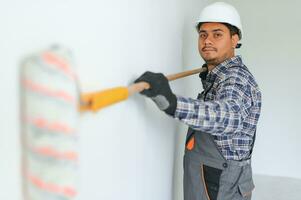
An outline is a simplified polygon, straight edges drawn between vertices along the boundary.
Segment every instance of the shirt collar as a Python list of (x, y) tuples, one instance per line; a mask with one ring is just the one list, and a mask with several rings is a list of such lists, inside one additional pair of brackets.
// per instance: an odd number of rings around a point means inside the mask
[(225, 70), (234, 65), (242, 65), (242, 59), (240, 55), (238, 55), (231, 58), (227, 59), (226, 60), (219, 64), (214, 68), (210, 71), (209, 71), (206, 80), (212, 83), (217, 76), (221, 76), (225, 71)]

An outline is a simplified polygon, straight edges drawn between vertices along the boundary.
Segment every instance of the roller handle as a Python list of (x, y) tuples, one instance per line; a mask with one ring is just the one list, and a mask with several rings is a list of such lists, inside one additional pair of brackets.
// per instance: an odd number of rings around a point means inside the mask
[[(191, 70), (178, 73), (174, 74), (173, 74), (166, 76), (169, 81), (171, 81), (186, 77), (191, 75), (199, 73), (204, 72), (208, 69), (206, 68), (200, 68), (192, 70)], [(149, 89), (150, 87), (150, 85), (146, 82), (140, 82), (138, 83), (133, 84), (129, 86), (128, 85), (128, 90), (129, 96), (133, 95), (134, 93), (138, 93), (144, 91), (142, 90)]]

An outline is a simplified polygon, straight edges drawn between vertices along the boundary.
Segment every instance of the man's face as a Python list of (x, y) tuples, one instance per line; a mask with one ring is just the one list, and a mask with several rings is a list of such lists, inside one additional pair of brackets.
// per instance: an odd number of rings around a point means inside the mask
[(200, 26), (199, 33), (199, 40), (198, 44), (199, 52), (201, 56), (207, 64), (217, 65), (224, 61), (225, 60), (234, 56), (234, 50), (237, 43), (239, 39), (237, 34), (231, 36), (230, 31), (224, 24), (219, 23), (207, 22), (209, 23), (204, 23)]

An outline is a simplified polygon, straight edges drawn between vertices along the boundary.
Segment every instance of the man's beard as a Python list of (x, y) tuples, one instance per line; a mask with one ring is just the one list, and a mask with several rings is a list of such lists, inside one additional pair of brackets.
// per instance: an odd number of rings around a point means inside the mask
[(202, 57), (206, 64), (209, 65), (214, 65), (215, 66), (219, 64), (220, 63), (220, 59), (216, 58), (211, 58), (207, 59), (203, 57)]
[(218, 65), (224, 61), (228, 59), (228, 55), (226, 53), (224, 56), (217, 58), (205, 59), (207, 58), (202, 57), (206, 64), (209, 65), (217, 66)]
[(210, 59), (205, 59), (203, 58), (206, 64), (213, 65), (215, 66), (219, 64), (220, 63), (218, 58)]

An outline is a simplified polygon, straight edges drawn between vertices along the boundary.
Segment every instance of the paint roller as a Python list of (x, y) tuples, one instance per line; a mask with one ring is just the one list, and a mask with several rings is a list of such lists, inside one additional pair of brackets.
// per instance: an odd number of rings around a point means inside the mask
[[(94, 112), (100, 109), (121, 101), (125, 100), (130, 96), (134, 94), (150, 88), (149, 84), (145, 82), (140, 82), (131, 85), (127, 87), (118, 87), (101, 91), (89, 93), (84, 93), (86, 94), (81, 95), (81, 103), (80, 110), (83, 111), (94, 111)], [(195, 74), (207, 71), (207, 68), (202, 67), (204, 68), (200, 68), (192, 70), (182, 72), (166, 76), (169, 81), (171, 81), (175, 80)]]
[[(83, 94), (81, 95), (78, 82), (78, 78), (75, 72), (73, 58), (69, 50), (59, 46), (54, 46), (46, 50), (38, 52), (26, 58), (21, 64), (20, 77), (21, 136), (23, 153), (22, 157), (23, 187), (24, 199), (28, 200), (43, 199), (56, 200), (60, 199), (71, 200), (76, 198), (78, 193), (78, 157), (77, 144), (78, 138), (77, 127), (79, 120), (79, 110), (84, 111), (96, 111), (102, 108), (124, 100), (136, 93), (150, 88), (149, 84), (144, 82), (133, 84), (128, 87), (118, 87), (98, 92)], [(170, 81), (205, 71), (201, 68), (167, 76)]]
[(25, 200), (37, 200), (41, 199), (48, 200), (71, 200), (76, 199), (78, 192), (78, 159), (79, 159), (77, 147), (78, 135), (77, 129), (79, 118), (78, 106), (80, 101), (80, 94), (78, 86), (78, 80), (73, 67), (73, 60), (70, 50), (59, 47), (51, 47), (53, 48), (38, 52), (25, 58), (21, 64), (20, 73), (20, 111), (22, 152), (23, 196)]

